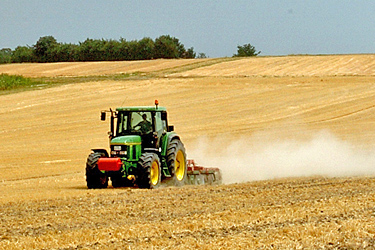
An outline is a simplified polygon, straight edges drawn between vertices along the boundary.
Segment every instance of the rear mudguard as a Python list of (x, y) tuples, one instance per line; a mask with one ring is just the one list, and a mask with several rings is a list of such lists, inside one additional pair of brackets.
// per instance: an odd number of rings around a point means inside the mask
[(176, 139), (180, 140), (180, 138), (177, 133), (173, 132), (168, 132), (163, 136), (161, 146), (161, 155), (162, 157), (166, 157), (167, 151), (168, 146), (170, 142), (174, 139)]
[(173, 139), (177, 139), (180, 140), (180, 138), (177, 133), (173, 132), (168, 132), (162, 137), (161, 142), (161, 151), (160, 153), (161, 157), (161, 161), (163, 176), (168, 178), (171, 177), (171, 174), (168, 168), (167, 161), (167, 150), (170, 143)]

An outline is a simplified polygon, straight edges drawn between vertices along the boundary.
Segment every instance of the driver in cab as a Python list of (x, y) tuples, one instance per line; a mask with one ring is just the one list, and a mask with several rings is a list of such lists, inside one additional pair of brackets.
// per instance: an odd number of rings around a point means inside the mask
[(152, 131), (152, 126), (151, 121), (150, 123), (147, 119), (147, 115), (145, 114), (142, 115), (143, 121), (139, 122), (134, 128), (139, 127), (141, 128), (139, 128), (142, 133), (142, 134), (146, 134)]

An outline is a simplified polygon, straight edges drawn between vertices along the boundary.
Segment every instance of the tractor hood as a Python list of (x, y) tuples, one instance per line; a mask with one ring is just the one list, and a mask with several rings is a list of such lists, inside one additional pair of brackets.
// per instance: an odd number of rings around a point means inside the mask
[(128, 135), (126, 136), (122, 136), (116, 137), (111, 140), (111, 145), (140, 145), (141, 143), (141, 137), (138, 135)]

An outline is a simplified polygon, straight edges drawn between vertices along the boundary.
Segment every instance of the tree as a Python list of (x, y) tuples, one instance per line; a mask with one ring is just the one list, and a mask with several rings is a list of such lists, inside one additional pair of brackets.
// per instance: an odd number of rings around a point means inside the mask
[(139, 59), (143, 60), (147, 60), (155, 58), (154, 57), (155, 48), (155, 44), (154, 42), (151, 38), (147, 37), (145, 37), (138, 42), (139, 47), (138, 50), (139, 50), (138, 53)]
[(261, 52), (262, 51), (256, 52), (255, 47), (250, 44), (246, 44), (242, 46), (238, 45), (237, 48), (237, 54), (234, 54), (233, 57), (245, 57), (256, 56), (260, 54)]
[(43, 36), (45, 37), (40, 37), (40, 38), (37, 42), (33, 47), (34, 49), (34, 53), (36, 57), (38, 62), (51, 62), (56, 61), (55, 59), (51, 57), (52, 56), (48, 54), (52, 49), (54, 47), (58, 45), (57, 41), (56, 40), (53, 36)]
[(167, 59), (176, 58), (182, 58), (185, 52), (185, 50), (184, 45), (179, 42), (179, 39), (172, 37), (168, 35), (163, 35), (155, 39), (155, 58), (163, 58)]
[(127, 60), (138, 60), (140, 59), (139, 55), (140, 51), (140, 47), (138, 41), (136, 40), (132, 40), (127, 43), (128, 47), (127, 46), (128, 51)]
[(130, 51), (129, 42), (125, 40), (127, 39), (121, 38), (120, 39), (119, 43), (118, 54), (119, 60), (129, 60), (129, 55)]
[(204, 53), (199, 53), (197, 57), (197, 58), (202, 59), (207, 58), (206, 54)]
[(78, 59), (78, 45), (67, 43), (69, 44), (63, 43), (65, 44), (58, 44), (57, 46), (53, 46), (52, 48), (47, 51), (49, 51), (48, 54), (51, 58), (53, 58), (55, 62), (70, 62), (77, 61)]
[(194, 48), (192, 47), (188, 49), (185, 53), (184, 58), (195, 58), (196, 56), (196, 52), (194, 52)]
[(104, 49), (106, 43), (108, 43), (104, 40), (96, 40), (87, 38), (84, 42), (79, 44), (79, 60), (82, 61), (100, 61), (104, 60), (105, 56), (105, 52)]
[(12, 56), (12, 61), (13, 63), (32, 62), (36, 62), (36, 56), (35, 58), (33, 47), (27, 46), (19, 46), (13, 51)]
[(104, 60), (109, 61), (116, 61), (121, 60), (120, 58), (120, 54), (119, 50), (120, 48), (120, 44), (118, 41), (114, 40), (107, 40), (105, 44), (103, 49), (105, 52), (105, 56)]
[(0, 64), (6, 63), (10, 63), (11, 62), (12, 54), (12, 50), (9, 48), (4, 48), (0, 50)]

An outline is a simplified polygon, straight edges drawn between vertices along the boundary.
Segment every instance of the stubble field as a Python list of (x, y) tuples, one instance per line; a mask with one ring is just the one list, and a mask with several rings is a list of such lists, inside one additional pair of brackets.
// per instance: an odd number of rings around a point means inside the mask
[[(0, 248), (5, 249), (231, 249), (340, 248), (375, 248), (375, 228), (373, 224), (375, 217), (375, 153), (374, 103), (375, 91), (375, 55), (338, 55), (334, 56), (309, 56), (263, 57), (244, 59), (223, 58), (198, 60), (156, 60), (150, 61), (0, 65), (0, 73), (58, 79), (65, 84), (22, 92), (0, 95), (0, 136), (1, 140), (0, 171)], [(156, 190), (144, 190), (129, 188), (94, 190), (87, 190), (84, 175), (85, 162), (91, 148), (108, 147), (108, 123), (99, 121), (100, 110), (122, 106), (153, 105), (155, 98), (169, 110), (169, 118), (182, 138), (189, 156), (203, 165), (220, 167), (223, 171), (225, 184), (217, 186), (162, 187)]]

